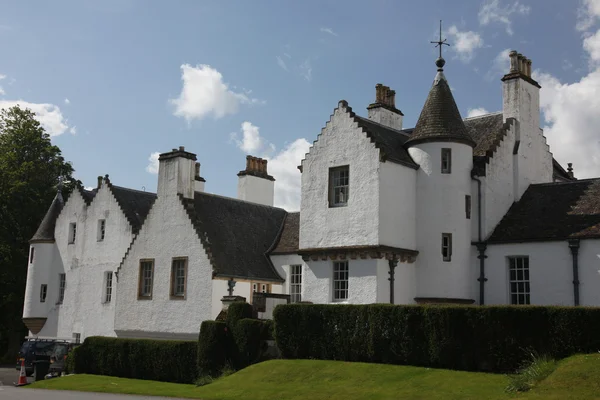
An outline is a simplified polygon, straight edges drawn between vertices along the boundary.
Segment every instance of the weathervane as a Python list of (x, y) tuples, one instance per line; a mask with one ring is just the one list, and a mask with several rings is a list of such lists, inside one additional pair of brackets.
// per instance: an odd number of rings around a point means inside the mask
[(451, 46), (449, 45), (451, 44), (447, 43), (446, 44), (447, 39), (442, 39), (442, 20), (440, 20), (440, 32), (439, 41), (432, 41), (429, 43), (434, 43), (437, 45), (434, 47), (439, 47), (439, 57), (436, 61), (436, 65), (438, 66), (438, 71), (441, 71), (444, 65), (445, 65), (445, 61), (442, 56), (442, 49), (443, 45)]

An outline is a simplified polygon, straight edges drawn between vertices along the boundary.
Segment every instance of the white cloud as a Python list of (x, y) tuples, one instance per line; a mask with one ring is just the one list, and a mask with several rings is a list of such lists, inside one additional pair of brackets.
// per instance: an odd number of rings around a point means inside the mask
[(504, 75), (508, 73), (510, 69), (510, 61), (509, 54), (512, 49), (504, 49), (498, 53), (498, 55), (494, 59), (491, 66), (485, 75), (485, 79), (489, 81), (495, 80)]
[(283, 59), (279, 56), (276, 56), (277, 62), (280, 67), (286, 71), (288, 71), (288, 68), (286, 64)]
[(501, 23), (505, 25), (506, 32), (509, 36), (513, 34), (512, 23), (510, 19), (513, 14), (522, 15), (527, 15), (531, 10), (530, 6), (521, 5), (518, 0), (511, 5), (509, 5), (502, 7), (500, 4), (500, 0), (488, 0), (480, 8), (478, 15), (480, 25), (487, 25), (494, 22)]
[(59, 107), (55, 105), (46, 103), (32, 103), (21, 100), (0, 100), (0, 109), (5, 108), (9, 108), (18, 105), (23, 109), (29, 109), (36, 114), (36, 118), (50, 136), (57, 136), (62, 134), (69, 129), (68, 122), (64, 117)]
[(238, 110), (240, 104), (263, 104), (264, 102), (254, 98), (250, 98), (247, 94), (234, 92), (223, 81), (221, 73), (208, 65), (202, 64), (194, 67), (188, 64), (181, 65), (183, 86), (180, 94), (178, 98), (168, 100), (175, 107), (174, 116), (183, 117), (189, 122), (195, 119), (199, 120), (211, 115), (216, 119), (221, 118), (229, 114), (235, 114)]
[(306, 59), (300, 66), (300, 73), (304, 78), (305, 79), (310, 82), (312, 78), (312, 67), (309, 59)]
[(70, 128), (69, 131), (70, 133), (74, 135), (77, 134), (77, 130), (76, 126), (74, 126)]
[[(2, 86), (0, 86), (0, 95), (2, 95), (6, 94), (6, 93)], [(6, 77), (6, 75), (0, 74), (0, 80), (4, 80)]]
[(158, 152), (155, 152), (151, 153), (148, 159), (149, 163), (146, 168), (146, 171), (152, 174), (158, 174), (159, 166), (159, 157), (160, 153)]
[(489, 114), (489, 113), (485, 108), (481, 107), (477, 108), (469, 108), (468, 111), (467, 118), (470, 118), (479, 116)]
[(64, 101), (65, 104), (68, 105), (70, 104), (70, 100), (67, 98), (65, 98)]
[(474, 55), (476, 49), (483, 47), (484, 41), (478, 33), (471, 31), (459, 31), (455, 24), (449, 28), (447, 33), (451, 36), (453, 43), (452, 47), (462, 61), (466, 63), (470, 62)]
[(289, 211), (299, 210), (300, 204), (300, 195), (301, 175), (297, 168), (307, 152), (310, 146), (309, 142), (305, 138), (298, 139), (291, 143), (285, 146), (282, 150), (278, 152), (275, 146), (260, 135), (259, 127), (258, 127), (247, 121), (243, 123), (241, 128), (243, 136), (240, 140), (235, 132), (231, 134), (231, 138), (242, 151), (268, 160), (268, 172), (276, 179), (274, 201), (275, 206), (284, 208)]
[(591, 28), (600, 16), (600, 0), (584, 0), (578, 10), (578, 18), (576, 26), (576, 29), (580, 31), (586, 31)]
[(246, 121), (241, 124), (242, 138), (238, 139), (237, 133), (234, 132), (230, 134), (231, 139), (235, 141), (238, 147), (243, 151), (249, 154), (260, 152), (265, 152), (267, 147), (274, 150), (274, 146), (266, 141), (260, 136), (259, 127), (252, 124), (251, 122)]
[[(573, 83), (563, 83), (555, 76), (538, 70), (534, 71), (533, 76), (541, 85), (540, 102), (545, 124), (544, 132), (555, 158), (563, 164), (573, 161), (576, 178), (586, 178), (600, 176), (600, 137), (596, 128), (600, 125), (600, 115), (597, 111), (600, 107), (600, 99), (597, 95), (600, 90), (600, 30), (583, 39), (582, 47), (590, 58), (590, 72)], [(595, 2), (586, 2), (588, 7), (599, 7), (592, 10), (597, 15), (600, 11), (600, 5)], [(577, 29), (582, 28), (578, 22)]]
[(320, 31), (337, 37), (338, 35), (338, 34), (334, 32), (332, 28), (322, 28), (324, 27), (320, 28)]
[(297, 167), (299, 166), (301, 161), (309, 150), (310, 144), (306, 139), (300, 138), (289, 144), (272, 158), (268, 158), (268, 169), (270, 174), (276, 179), (275, 186), (275, 200), (274, 205), (285, 209), (289, 211), (298, 211), (300, 207), (301, 175)]

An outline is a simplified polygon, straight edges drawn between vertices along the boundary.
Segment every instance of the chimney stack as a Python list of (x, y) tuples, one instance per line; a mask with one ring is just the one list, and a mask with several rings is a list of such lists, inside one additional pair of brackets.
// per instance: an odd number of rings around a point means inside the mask
[(97, 189), (101, 189), (100, 188), (102, 184), (103, 178), (102, 176), (98, 176), (97, 179)]
[(197, 192), (204, 192), (204, 189), (206, 180), (202, 177), (200, 175), (200, 163), (196, 161), (195, 166), (195, 174), (194, 179), (195, 183), (195, 187), (194, 191)]
[(174, 149), (170, 152), (164, 153), (159, 155), (158, 196), (170, 196), (181, 195), (185, 198), (193, 200), (196, 189), (196, 168), (195, 164), (196, 160), (196, 155), (186, 151), (184, 145)]
[(567, 171), (570, 178), (574, 179), (574, 174), (572, 166), (573, 164), (571, 163), (567, 163), (568, 167)]
[(273, 206), (274, 200), (274, 178), (267, 173), (267, 160), (249, 155), (246, 158), (246, 169), (238, 173), (239, 180), (238, 183), (238, 199), (265, 205)]
[(402, 121), (403, 115), (401, 111), (396, 108), (395, 101), (395, 90), (391, 90), (389, 87), (379, 83), (376, 86), (376, 96), (375, 103), (370, 104), (367, 108), (368, 112), (368, 118), (373, 121), (393, 129), (400, 130), (402, 129)]

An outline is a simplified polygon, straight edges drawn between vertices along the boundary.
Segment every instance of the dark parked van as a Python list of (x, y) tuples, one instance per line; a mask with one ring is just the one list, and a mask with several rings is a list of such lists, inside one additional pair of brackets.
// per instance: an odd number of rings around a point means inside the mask
[(16, 369), (20, 371), (22, 359), (25, 361), (25, 370), (27, 376), (32, 376), (34, 372), (34, 366), (36, 361), (46, 361), (50, 362), (50, 358), (54, 351), (56, 343), (67, 343), (63, 340), (53, 339), (48, 339), (30, 338), (23, 343), (18, 356), (17, 361)]

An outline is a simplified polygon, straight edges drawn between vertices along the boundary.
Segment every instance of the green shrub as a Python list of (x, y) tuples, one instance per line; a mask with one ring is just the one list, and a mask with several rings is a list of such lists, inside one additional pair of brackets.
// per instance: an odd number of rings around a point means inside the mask
[(236, 354), (234, 366), (238, 369), (244, 368), (259, 361), (264, 349), (268, 325), (260, 320), (247, 318), (238, 321), (233, 330), (233, 336), (236, 350)]
[(526, 363), (523, 368), (513, 375), (509, 375), (509, 383), (506, 389), (507, 392), (511, 393), (528, 391), (551, 374), (556, 369), (557, 365), (556, 361), (547, 356), (538, 356), (532, 353), (531, 360)]
[(576, 353), (597, 351), (600, 347), (600, 308), (519, 306), (400, 306), (385, 304), (361, 305), (325, 305), (292, 304), (277, 306), (274, 311), (275, 340), (283, 358), (305, 358), (398, 364), (477, 371), (512, 372), (520, 367), (520, 362), (528, 353), (547, 354), (552, 358), (559, 359)]
[(225, 323), (221, 321), (212, 321), (208, 320), (202, 322), (199, 336), (197, 356), (197, 363), (199, 376), (202, 377), (206, 376), (215, 377), (219, 375), (222, 370), (227, 364), (231, 358), (233, 346), (230, 334)]
[(141, 379), (180, 383), (192, 383), (196, 379), (197, 373), (196, 367), (197, 349), (197, 342), (135, 339), (126, 339), (102, 337), (89, 337), (73, 352), (73, 367), (75, 372), (80, 373), (115, 376), (127, 378)]
[(226, 323), (229, 328), (233, 329), (238, 321), (247, 318), (255, 318), (253, 309), (251, 304), (241, 301), (237, 301), (232, 303), (228, 306), (227, 313)]
[(263, 320), (264, 325), (265, 323), (265, 327), (266, 335), (265, 340), (274, 340), (274, 321), (272, 320)]

